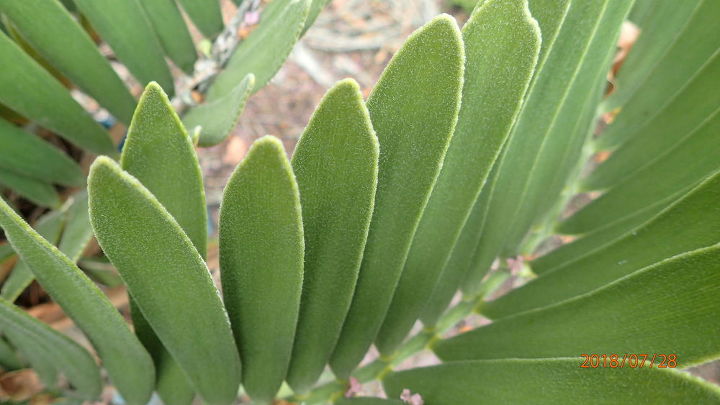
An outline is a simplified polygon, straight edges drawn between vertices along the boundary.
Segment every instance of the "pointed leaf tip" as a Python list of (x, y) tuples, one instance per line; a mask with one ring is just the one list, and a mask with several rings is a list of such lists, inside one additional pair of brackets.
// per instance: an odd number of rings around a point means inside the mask
[(247, 100), (255, 87), (255, 74), (249, 73), (228, 94), (194, 107), (183, 116), (183, 122), (188, 130), (193, 134), (193, 139), (197, 139), (197, 144), (202, 147), (212, 146), (218, 144), (226, 139), (236, 125), (244, 109)]

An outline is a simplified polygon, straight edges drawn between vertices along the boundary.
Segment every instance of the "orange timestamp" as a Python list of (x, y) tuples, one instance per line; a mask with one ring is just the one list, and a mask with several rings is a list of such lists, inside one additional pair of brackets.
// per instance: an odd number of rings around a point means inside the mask
[(661, 354), (657, 353), (645, 354), (630, 354), (626, 353), (622, 355), (618, 354), (581, 354), (580, 357), (584, 359), (580, 364), (580, 368), (642, 368), (646, 367), (650, 368), (654, 367), (661, 368), (676, 368), (678, 364), (678, 354)]

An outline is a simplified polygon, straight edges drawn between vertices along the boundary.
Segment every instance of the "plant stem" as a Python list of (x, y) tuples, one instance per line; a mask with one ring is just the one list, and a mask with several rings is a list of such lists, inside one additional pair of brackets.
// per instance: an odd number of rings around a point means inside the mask
[[(407, 359), (424, 350), (430, 350), (442, 337), (447, 332), (459, 322), (475, 312), (479, 313), (484, 297), (495, 291), (511, 275), (506, 272), (497, 272), (490, 275), (484, 283), (477, 296), (465, 298), (456, 305), (448, 310), (440, 319), (435, 327), (425, 328), (404, 342), (392, 355), (379, 357), (370, 363), (356, 370), (352, 375), (361, 384), (376, 380), (381, 380)], [(333, 402), (342, 397), (350, 385), (348, 381), (336, 380), (317, 387), (306, 395), (291, 397), (289, 401), (296, 401), (307, 405)]]

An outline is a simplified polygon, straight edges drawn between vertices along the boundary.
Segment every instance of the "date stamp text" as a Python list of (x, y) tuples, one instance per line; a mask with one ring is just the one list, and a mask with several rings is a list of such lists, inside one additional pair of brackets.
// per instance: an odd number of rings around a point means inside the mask
[(582, 359), (580, 366), (582, 368), (649, 368), (655, 367), (660, 368), (676, 368), (678, 364), (678, 358), (677, 354), (643, 353), (626, 353), (624, 354), (581, 354)]

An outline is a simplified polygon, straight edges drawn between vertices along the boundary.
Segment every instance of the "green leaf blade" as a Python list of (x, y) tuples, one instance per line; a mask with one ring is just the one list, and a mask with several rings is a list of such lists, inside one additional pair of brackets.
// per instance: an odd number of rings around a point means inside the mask
[(684, 252), (712, 245), (720, 241), (720, 206), (716, 203), (720, 197), (720, 173), (716, 173), (681, 199), (670, 206), (651, 220), (610, 243), (542, 275), (523, 286), (495, 300), (485, 304), (482, 312), (493, 319), (547, 305), (591, 291), (643, 267)]
[[(201, 171), (196, 153), (189, 137), (174, 111), (166, 95), (156, 83), (150, 83), (141, 98), (128, 133), (121, 158), (121, 167), (141, 182), (158, 200), (168, 212), (178, 223), (203, 258), (207, 257), (207, 213)], [(159, 394), (170, 403), (191, 403), (193, 396), (192, 388), (176, 363), (163, 347), (139, 309), (135, 308), (132, 314), (136, 332), (156, 362)]]
[(476, 255), (477, 269), (469, 274), (463, 287), (465, 292), (471, 294), (477, 291), (481, 281), (495, 258), (506, 249), (514, 253), (519, 241), (536, 218), (537, 207), (544, 204), (546, 188), (560, 166), (576, 137), (586, 138), (587, 128), (575, 129), (577, 117), (603, 79), (608, 53), (615, 50), (615, 41), (622, 22), (632, 2), (609, 0), (588, 2), (573, 2), (557, 38), (528, 95), (528, 99), (499, 162), (498, 177), (489, 190), (492, 194), (484, 228), (484, 238)]
[(447, 261), (473, 205), (512, 127), (533, 74), (540, 48), (540, 33), (537, 24), (530, 15), (526, 1), (494, 1), (490, 0), (477, 7), (462, 29), (466, 57), (463, 96), (457, 125), (441, 170), (414, 236), (412, 244), (390, 307), (376, 341), (380, 353), (389, 354), (395, 350), (413, 326)]
[(203, 258), (207, 256), (207, 213), (201, 171), (196, 153), (189, 136), (173, 109), (168, 98), (157, 83), (150, 83), (145, 89), (133, 118), (123, 150), (120, 164), (122, 168), (142, 183), (158, 200), (179, 224)]
[[(448, 307), (465, 277), (473, 268), (473, 257), (481, 240), (483, 227), (486, 215), (490, 193), (485, 192), (485, 188), (483, 188), (470, 213), (456, 242), (446, 265), (429, 298), (421, 315), (421, 319), (425, 327), (433, 328)], [(496, 164), (488, 177), (485, 187), (491, 183), (496, 176)]]
[(0, 143), (4, 147), (0, 151), (0, 166), (4, 169), (47, 182), (55, 183), (70, 187), (83, 185), (85, 181), (82, 171), (77, 163), (69, 157), (35, 135), (27, 132), (0, 118)]
[(122, 122), (129, 123), (136, 102), (125, 85), (79, 24), (74, 21), (70, 13), (57, 1), (35, 0), (0, 2), (0, 11), (4, 12), (18, 28), (24, 37), (42, 56), (80, 88), (94, 98)]
[(0, 102), (20, 114), (57, 133), (75, 145), (98, 154), (114, 154), (114, 148), (108, 133), (73, 99), (68, 91), (53, 77), (4, 34), (0, 31), (0, 59), (14, 61), (4, 65), (0, 74)]
[[(475, 252), (480, 240), (491, 194), (489, 190), (497, 177), (497, 164), (495, 164), (482, 189), (453, 249), (447, 264), (443, 270), (430, 297), (421, 317), (423, 322), (427, 326), (433, 326), (450, 303), (456, 291), (466, 275), (471, 269)], [(531, 14), (540, 27), (542, 40), (540, 52), (531, 84), (531, 88), (547, 60), (549, 53), (557, 39), (560, 30), (567, 16), (570, 6), (570, 1), (542, 0), (529, 0), (529, 6)]]
[(531, 360), (511, 359), (484, 361), (455, 362), (431, 367), (413, 369), (389, 375), (383, 383), (390, 396), (399, 395), (404, 388), (420, 394), (427, 404), (450, 405), (468, 403), (478, 404), (517, 403), (531, 403), (541, 405), (563, 403), (603, 404), (610, 403), (715, 403), (720, 400), (720, 391), (714, 386), (697, 378), (676, 371), (653, 368), (610, 368), (584, 369), (579, 367), (582, 359), (545, 359)]
[(569, 243), (562, 245), (548, 253), (530, 262), (533, 272), (538, 275), (550, 272), (591, 252), (620, 238), (630, 231), (642, 225), (662, 211), (678, 199), (686, 194), (689, 190), (684, 190), (680, 195), (661, 201), (633, 214), (614, 221), (610, 221), (607, 225), (592, 231)]
[(17, 194), (42, 207), (59, 208), (61, 204), (60, 197), (57, 191), (52, 185), (37, 179), (18, 174), (4, 169), (0, 169), (0, 185), (7, 187), (17, 193)]
[(155, 390), (165, 404), (190, 405), (195, 397), (195, 392), (186, 375), (178, 363), (174, 360), (155, 333), (150, 325), (145, 318), (134, 300), (130, 299), (129, 302), (131, 317), (135, 333), (152, 357), (155, 364), (156, 372), (156, 383)]
[(720, 357), (720, 349), (715, 338), (720, 322), (717, 316), (720, 306), (717, 295), (720, 290), (720, 244), (679, 255), (644, 268), (608, 285), (581, 296), (536, 310), (498, 320), (489, 325), (441, 342), (433, 349), (445, 361), (479, 359), (565, 357), (589, 353), (624, 354), (656, 353), (677, 355), (677, 367), (684, 368)]
[(622, 218), (636, 213), (662, 200), (671, 199), (683, 190), (690, 188), (720, 169), (720, 160), (716, 159), (713, 152), (720, 151), (720, 139), (717, 135), (720, 131), (720, 110), (675, 147), (665, 152), (631, 175), (624, 178), (610, 190), (558, 225), (557, 232), (568, 234), (580, 234), (589, 232), (604, 225), (607, 218)]
[(615, 80), (614, 86), (615, 90), (604, 103), (608, 111), (624, 106), (634, 93), (639, 90), (652, 73), (658, 69), (658, 64), (669, 49), (681, 38), (694, 14), (698, 11), (704, 0), (690, 0), (679, 3), (665, 0), (658, 1), (636, 0), (630, 15), (629, 19), (641, 28), (640, 35), (633, 46)]
[(0, 330), (12, 338), (14, 342), (19, 342), (32, 353), (37, 353), (46, 358), (53, 366), (57, 367), (73, 385), (81, 396), (88, 400), (95, 400), (100, 395), (102, 388), (102, 383), (99, 370), (92, 356), (83, 348), (72, 340), (39, 321), (33, 318), (3, 298), (0, 298)]
[(310, 388), (320, 376), (332, 352), (351, 302), (372, 214), (377, 178), (379, 147), (358, 84), (351, 80), (344, 80), (335, 85), (324, 97), (299, 142), (293, 156), (292, 163), (300, 191), (305, 242), (304, 279), (299, 319), (287, 381), (295, 392), (301, 393)]
[[(233, 340), (228, 319), (206, 265), (188, 237), (172, 217), (149, 191), (136, 179), (122, 170), (112, 160), (101, 157), (92, 165), (89, 180), (89, 194), (91, 221), (100, 245), (122, 276), (132, 297), (164, 345), (185, 371), (199, 394), (210, 404), (228, 404), (234, 401), (240, 376), (240, 364)], [(151, 263), (147, 258), (155, 258)]]
[(58, 245), (58, 249), (70, 258), (75, 264), (79, 260), (83, 251), (93, 237), (93, 233), (89, 216), (88, 197), (87, 192), (84, 190), (75, 193), (72, 197), (72, 201), (65, 214), (66, 220), (62, 235)]
[(0, 337), (0, 365), (4, 370), (11, 371), (17, 370), (23, 368), (27, 366), (27, 362), (23, 361), (18, 355), (16, 348), (10, 343), (8, 341), (5, 337)]
[(110, 46), (119, 59), (123, 62), (135, 78), (143, 85), (157, 80), (169, 95), (174, 93), (174, 82), (172, 76), (163, 56), (163, 49), (139, 1), (133, 0), (119, 2), (111, 0), (75, 0), (76, 4), (85, 17), (89, 20), (100, 35)]
[(220, 216), (220, 256), (221, 276), (225, 300), (243, 365), (243, 386), (253, 400), (268, 401), (274, 397), (286, 375), (291, 355), (300, 302), (303, 273), (304, 244), (300, 203), (297, 185), (281, 143), (277, 138), (266, 136), (255, 142), (230, 179), (224, 193)]
[(216, 145), (227, 139), (237, 124), (247, 101), (255, 85), (255, 77), (251, 72), (229, 93), (212, 101), (192, 107), (183, 117), (183, 123), (191, 134), (199, 132), (198, 145), (202, 147), (207, 147)]
[(221, 32), (224, 26), (219, 0), (179, 0), (184, 10), (200, 31), (208, 38), (214, 38), (217, 34)]
[(389, 306), (416, 228), (437, 176), (456, 123), (460, 104), (464, 63), (464, 52), (460, 31), (451, 16), (443, 15), (434, 19), (414, 33), (391, 61), (377, 84), (367, 103), (370, 116), (380, 144), (379, 176), (374, 211), (355, 294), (341, 336), (330, 363), (337, 376), (347, 378), (352, 370), (361, 360), (375, 338)]
[[(33, 272), (21, 258), (16, 264), (10, 276), (4, 281), (0, 290), (0, 296), (11, 302), (15, 301), (34, 279)], [(34, 226), (39, 235), (53, 244), (56, 244), (60, 236), (65, 220), (63, 211), (52, 211), (42, 216)]]
[(632, 138), (624, 143), (583, 182), (583, 189), (588, 190), (605, 190), (619, 183), (625, 178), (652, 164), (693, 137), (709, 121), (713, 120), (715, 116), (720, 115), (720, 96), (714, 90), (713, 85), (720, 76), (720, 52), (717, 52), (678, 95), (652, 119), (633, 133)]
[(7, 205), (4, 200), (0, 200), (0, 223), (15, 250), (31, 269), (40, 284), (86, 334), (98, 353), (114, 384), (128, 403), (143, 404), (149, 400), (154, 379), (154, 368), (150, 357), (137, 339), (131, 332), (120, 315), (107, 298), (72, 261), (34, 231)]
[[(621, 70), (618, 78), (623, 85), (622, 77), (627, 74), (627, 80), (635, 80), (631, 83), (625, 82), (626, 88), (618, 88), (618, 94), (608, 100), (609, 108), (622, 107), (620, 113), (599, 139), (596, 146), (600, 149), (614, 148), (633, 138), (637, 130), (659, 115), (688, 85), (708, 61), (717, 55), (720, 48), (720, 29), (715, 23), (720, 17), (720, 4), (711, 0), (690, 0), (683, 3), (659, 5), (658, 9), (671, 9), (656, 17), (657, 21), (652, 22), (655, 26), (648, 34), (647, 40), (642, 35), (638, 40), (639, 51), (643, 52), (643, 47), (660, 48), (654, 51), (660, 55), (645, 55), (649, 60), (645, 62), (648, 66), (633, 64), (632, 57), (634, 51), (627, 57), (630, 66)], [(666, 12), (683, 21), (681, 22), (669, 20)], [(651, 36), (653, 32), (668, 31), (662, 36)], [(640, 77), (633, 78), (633, 68)], [(663, 39), (674, 34), (674, 38)]]
[(174, 0), (144, 0), (141, 3), (167, 56), (182, 70), (188, 74), (192, 74), (197, 56), (197, 52), (187, 26), (183, 17)]

